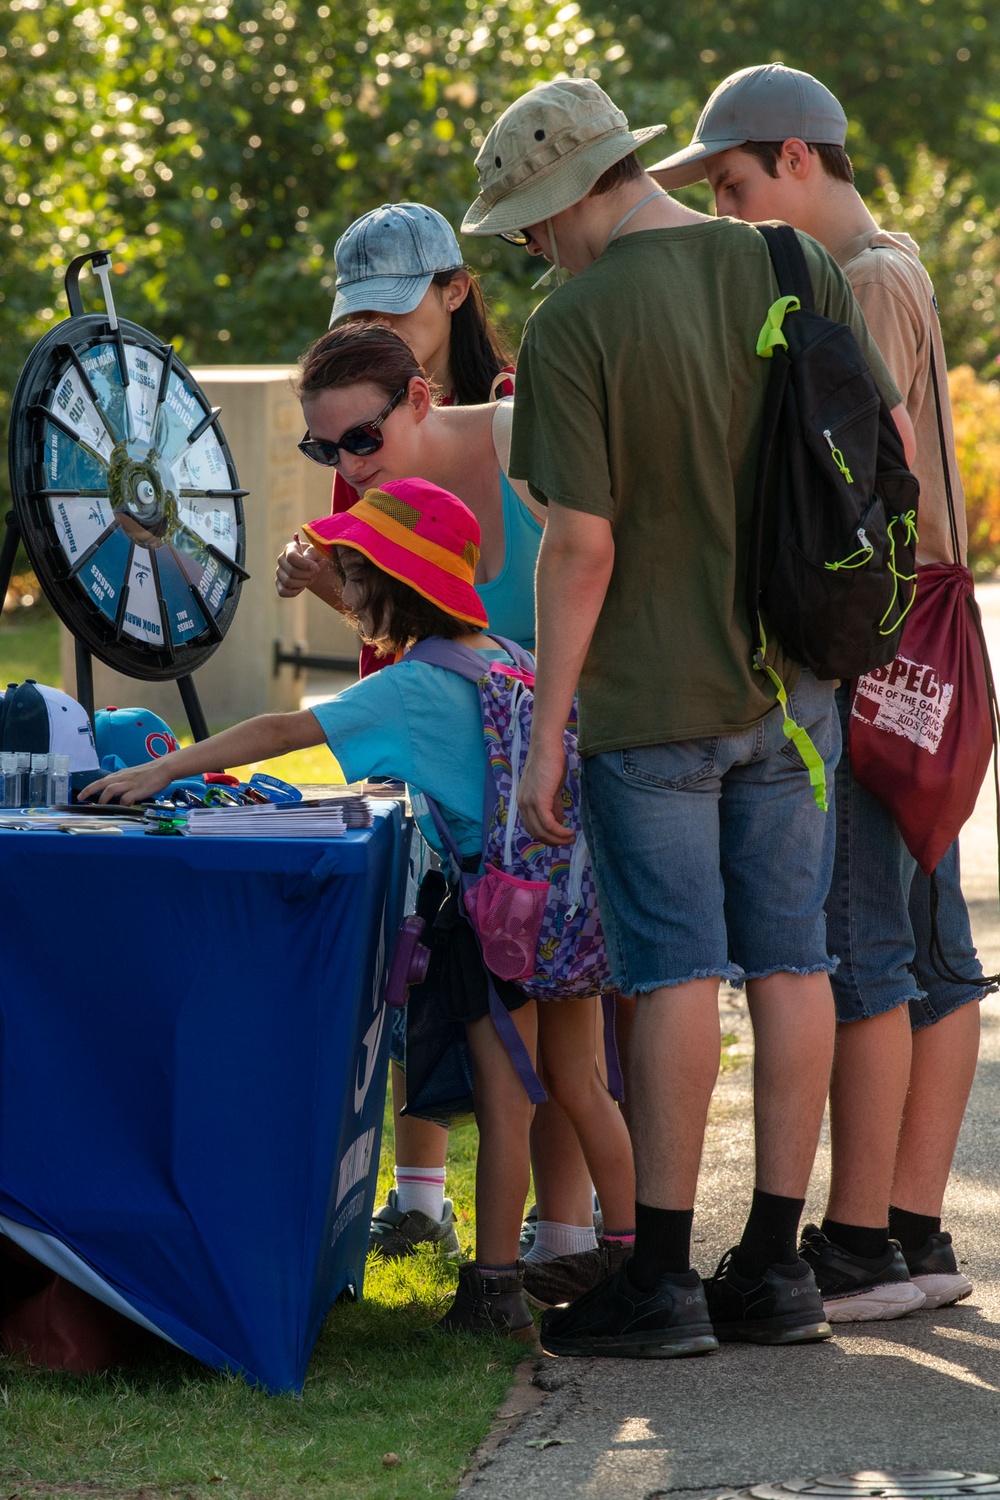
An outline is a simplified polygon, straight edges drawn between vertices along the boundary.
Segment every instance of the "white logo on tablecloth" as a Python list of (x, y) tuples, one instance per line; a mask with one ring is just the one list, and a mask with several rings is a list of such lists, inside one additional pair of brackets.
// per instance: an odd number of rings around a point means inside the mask
[(891, 663), (858, 678), (851, 716), (879, 730), (898, 735), (934, 755), (938, 750), (954, 694), (954, 684), (943, 682), (934, 667), (899, 656)]
[(360, 1116), (374, 1076), (385, 1019), (385, 1008), (383, 1002), (383, 984), (385, 968), (385, 903), (383, 903), (379, 932), (379, 940), (375, 959), (372, 992), (372, 1007), (375, 1017), (364, 1036), (362, 1043), (364, 1051), (358, 1062), (354, 1094), (354, 1112)]

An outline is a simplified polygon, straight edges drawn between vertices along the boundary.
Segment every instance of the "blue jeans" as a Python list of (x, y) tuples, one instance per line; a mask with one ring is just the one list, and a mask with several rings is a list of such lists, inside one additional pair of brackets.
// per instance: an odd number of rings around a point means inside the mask
[(851, 772), (846, 738), (851, 692), (845, 685), (837, 690), (837, 704), (843, 730), (844, 750), (836, 775), (837, 848), (827, 910), (828, 942), (841, 962), (832, 980), (838, 1020), (846, 1022), (873, 1017), (908, 1003), (913, 1030), (931, 1024), (988, 992), (972, 939), (968, 910), (961, 890), (958, 841), (951, 846), (934, 872), (938, 895), (937, 927), (946, 963), (968, 981), (964, 985), (939, 977), (931, 962), (930, 879), (919, 870), (888, 810), (856, 782)]
[[(613, 981), (626, 996), (716, 975), (735, 983), (779, 972), (828, 972), (836, 965), (827, 952), (823, 909), (833, 864), (835, 819), (816, 808), (805, 767), (784, 733), (778, 708), (740, 733), (601, 753), (585, 759), (583, 771), (583, 822), (593, 859)], [(841, 742), (831, 686), (805, 671), (789, 698), (792, 716), (809, 732), (826, 766), (830, 794)]]

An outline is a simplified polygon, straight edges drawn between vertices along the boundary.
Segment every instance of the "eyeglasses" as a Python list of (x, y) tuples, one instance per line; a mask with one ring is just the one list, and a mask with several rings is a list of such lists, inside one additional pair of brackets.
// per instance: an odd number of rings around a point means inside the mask
[(339, 464), (341, 448), (355, 456), (368, 456), (383, 448), (384, 438), (379, 428), (407, 394), (408, 385), (404, 385), (373, 420), (351, 428), (337, 441), (311, 437), (308, 432), (298, 446), (299, 450), (312, 461), (324, 466), (335, 466)]
[(501, 232), (496, 236), (510, 244), (520, 247), (526, 247), (530, 242), (530, 234), (525, 229), (517, 229), (508, 231)]

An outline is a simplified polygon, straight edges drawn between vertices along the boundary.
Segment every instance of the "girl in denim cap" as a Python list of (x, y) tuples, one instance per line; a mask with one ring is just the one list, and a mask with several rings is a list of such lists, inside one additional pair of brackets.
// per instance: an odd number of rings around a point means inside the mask
[(473, 405), (513, 394), (511, 354), (490, 319), (477, 276), (465, 266), (455, 234), (441, 214), (424, 204), (406, 202), (380, 206), (355, 221), (339, 239), (334, 250), (337, 267), (336, 293), (329, 327), (348, 319), (377, 320), (394, 329), (411, 347), (418, 361), (439, 390), (439, 405)]
[[(123, 770), (92, 783), (83, 794), (127, 804), (155, 795), (176, 778), (327, 743), (350, 781), (377, 774), (397, 777), (436, 800), (463, 857), (480, 858), (486, 758), (476, 685), (449, 671), (406, 658), (354, 684), (331, 701), (300, 712), (264, 715), (138, 768)], [(349, 512), (327, 517), (305, 529), (321, 548), (330, 550), (345, 612), (365, 637), (393, 662), (413, 641), (444, 636), (482, 654), (483, 666), (512, 660), (487, 633), (488, 618), (474, 583), (481, 531), (473, 515), (454, 495), (424, 480), (403, 478), (373, 485)], [(528, 1136), (533, 1109), (489, 1012), (484, 972), (475, 959), (447, 994), (449, 1014), (465, 1022), (474, 1071), (478, 1129), (476, 1261), (460, 1267), (457, 1297), (438, 1328), (534, 1339), (534, 1325), (524, 1294), (524, 1264), (518, 1258), (519, 1228), (529, 1181)], [(624, 1122), (598, 1074), (595, 1056), (596, 996), (539, 1006), (514, 984), (497, 979), (496, 988), (533, 1060), (541, 1049), (549, 1087), (575, 1125), (610, 1219), (629, 1221), (634, 1194), (630, 1143)], [(343, 429), (341, 415), (329, 420), (322, 397), (302, 391), (312, 442), (336, 446), (374, 423)], [(436, 844), (434, 825), (421, 819), (422, 831)], [(459, 920), (454, 941), (472, 932)]]

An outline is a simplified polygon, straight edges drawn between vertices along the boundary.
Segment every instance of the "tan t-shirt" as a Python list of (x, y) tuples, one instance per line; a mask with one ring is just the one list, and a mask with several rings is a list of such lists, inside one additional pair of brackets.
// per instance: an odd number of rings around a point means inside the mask
[(951, 410), (948, 398), (947, 367), (932, 283), (919, 258), (919, 248), (910, 236), (875, 229), (854, 238), (833, 253), (847, 277), (877, 345), (899, 389), (916, 433), (917, 450), (913, 468), (920, 482), (917, 558), (921, 562), (954, 562), (930, 360), (932, 344), (942, 401), (942, 416), (960, 549), (959, 561), (966, 561), (967, 529), (963, 489), (956, 461)]

